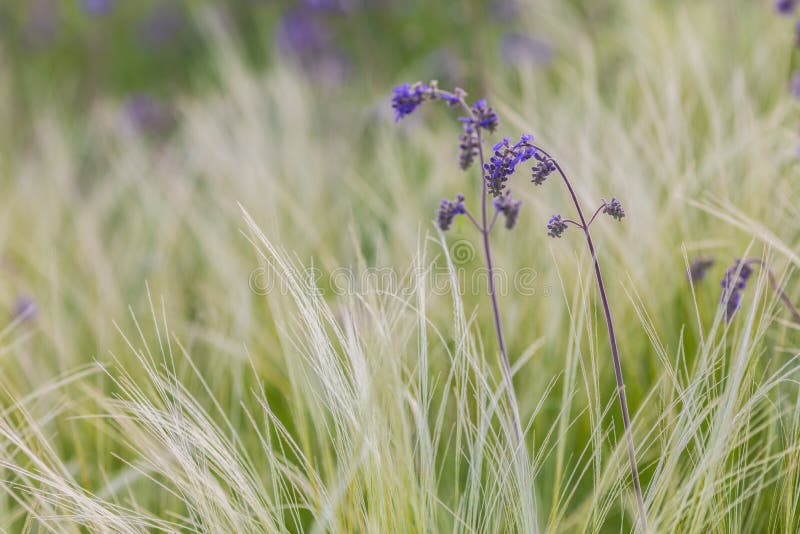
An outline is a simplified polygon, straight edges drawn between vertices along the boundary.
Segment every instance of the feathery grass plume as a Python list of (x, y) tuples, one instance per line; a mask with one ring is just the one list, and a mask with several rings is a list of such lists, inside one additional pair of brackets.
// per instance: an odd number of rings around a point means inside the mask
[[(490, 234), (499, 213), (504, 215), (506, 228), (511, 229), (515, 226), (522, 201), (514, 200), (508, 194), (496, 199), (494, 216), (489, 221), (488, 210), (488, 195), (498, 197), (505, 186), (506, 177), (512, 173), (517, 164), (532, 157), (535, 152), (530, 144), (532, 137), (524, 136), (512, 147), (507, 138), (493, 146), (494, 154), (487, 163), (484, 155), (483, 144), (483, 132), (494, 132), (499, 124), (499, 118), (484, 98), (479, 100), (471, 106), (466, 101), (467, 94), (462, 88), (456, 88), (451, 92), (439, 89), (437, 82), (433, 81), (429, 84), (418, 83), (401, 85), (394, 88), (392, 102), (396, 121), (414, 112), (425, 101), (442, 100), (452, 106), (459, 105), (467, 115), (461, 118), (463, 131), (460, 137), (460, 167), (466, 170), (477, 154), (481, 167), (481, 204), (480, 219), (473, 216), (463, 203), (463, 196), (459, 195), (454, 202), (443, 200), (437, 213), (438, 226), (443, 231), (449, 229), (453, 217), (458, 214), (465, 214), (482, 237), (487, 275), (488, 292), (491, 300), (495, 331), (501, 362), (501, 369), (513, 416), (516, 455), (515, 459), (521, 472), (527, 472), (529, 464), (522, 425), (513, 384), (513, 374), (505, 343), (495, 283), (495, 275), (490, 242)], [(522, 503), (523, 523), (533, 529), (536, 521), (530, 516), (535, 506), (534, 502)]]
[(792, 315), (793, 322), (800, 325), (800, 313), (779, 283), (772, 271), (765, 261), (757, 258), (734, 259), (733, 264), (727, 269), (721, 281), (722, 292), (719, 303), (725, 307), (725, 319), (729, 323), (741, 306), (742, 292), (746, 289), (747, 283), (754, 271), (754, 266), (759, 266), (766, 272), (773, 290)]

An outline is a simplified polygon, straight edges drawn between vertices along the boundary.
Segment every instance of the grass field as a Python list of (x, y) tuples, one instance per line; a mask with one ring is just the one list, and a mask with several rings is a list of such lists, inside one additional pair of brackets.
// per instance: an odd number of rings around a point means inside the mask
[[(39, 102), (21, 127), (11, 88), (0, 83), (0, 304), (8, 310), (0, 337), (0, 528), (4, 532), (635, 532), (637, 513), (605, 326), (589, 254), (575, 229), (559, 240), (547, 238), (545, 224), (553, 213), (570, 213), (564, 189), (549, 183), (536, 189), (523, 174), (511, 184), (523, 204), (516, 229), (493, 233), (494, 260), (505, 282), (498, 291), (517, 404), (506, 395), (486, 288), (480, 239), (464, 219), (443, 235), (432, 222), (440, 199), (464, 192), (472, 209), (480, 196), (480, 175), (458, 170), (458, 124), (452, 111), (434, 104), (395, 124), (390, 105), (392, 85), (318, 86), (286, 64), (255, 72), (241, 57), (235, 39), (208, 19), (203, 25), (218, 83), (212, 90), (179, 98), (175, 131), (166, 136), (139, 135), (101, 97), (85, 115), (62, 109), (56, 92)], [(567, 1), (540, 1), (521, 23), (547, 31), (557, 53), (541, 70), (484, 62), (469, 97), (488, 97), (509, 137), (531, 132), (565, 167), (587, 205), (614, 194), (624, 202), (627, 218), (593, 225), (617, 331), (650, 532), (799, 532), (800, 522), (800, 330), (773, 290), (766, 270), (756, 270), (730, 323), (719, 303), (723, 272), (738, 257), (754, 257), (768, 263), (791, 301), (800, 304), (800, 197), (796, 102), (787, 89), (792, 63), (792, 24), (774, 14), (768, 1), (619, 1), (601, 23), (581, 18)], [(689, 283), (686, 268), (698, 256), (716, 259), (705, 279)], [(397, 73), (396, 83), (415, 81), (429, 72), (423, 64)], [(522, 421), (525, 451), (515, 449), (514, 416)]]

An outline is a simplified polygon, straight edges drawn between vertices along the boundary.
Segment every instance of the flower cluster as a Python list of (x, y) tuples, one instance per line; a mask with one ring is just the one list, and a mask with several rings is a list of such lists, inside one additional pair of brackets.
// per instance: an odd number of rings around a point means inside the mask
[(505, 227), (510, 230), (515, 226), (516, 222), (522, 202), (523, 201), (514, 199), (511, 195), (510, 190), (507, 190), (505, 194), (499, 196), (494, 200), (493, 204), (498, 213), (502, 213), (505, 218)]
[(467, 213), (464, 203), (465, 198), (462, 194), (458, 194), (454, 200), (443, 199), (440, 204), (437, 214), (437, 224), (442, 231), (448, 231), (455, 217), (458, 215)]
[(747, 262), (737, 259), (726, 271), (721, 282), (722, 291), (721, 304), (725, 305), (726, 317), (727, 322), (731, 320), (735, 312), (739, 309), (741, 302), (741, 293), (745, 288), (748, 280), (753, 273), (753, 269)]
[(505, 138), (493, 147), (494, 154), (490, 157), (489, 162), (484, 165), (486, 185), (489, 193), (496, 197), (501, 194), (509, 177), (514, 173), (518, 164), (528, 160), (536, 154), (536, 149), (532, 146), (533, 136), (529, 135), (522, 135), (519, 141), (512, 146), (509, 139)]
[(537, 152), (534, 157), (539, 162), (531, 168), (532, 172), (532, 178), (531, 180), (534, 185), (542, 185), (547, 178), (551, 173), (556, 171), (556, 166), (554, 160)]
[(452, 93), (438, 90), (438, 85), (436, 81), (433, 81), (428, 84), (417, 82), (413, 84), (406, 83), (394, 88), (392, 102), (392, 107), (395, 111), (395, 120), (397, 121), (414, 112), (419, 105), (427, 101), (438, 100), (442, 100), (453, 106), (457, 105), (465, 94), (458, 88)]
[(491, 107), (488, 106), (485, 99), (481, 99), (474, 104), (472, 109), (476, 120), (480, 126), (482, 128), (490, 132), (494, 132), (499, 124), (499, 121), (498, 117)]
[(460, 152), (459, 165), (462, 170), (467, 170), (473, 163), (478, 153), (480, 144), (475, 125), (476, 120), (469, 117), (461, 117), (463, 133), (459, 136), (460, 146), (459, 144)]
[(551, 217), (547, 225), (548, 233), (547, 235), (554, 238), (560, 238), (567, 228), (567, 223), (563, 219), (561, 215), (557, 214)]
[(625, 214), (621, 204), (615, 197), (612, 197), (611, 201), (607, 202), (604, 201), (605, 206), (603, 209), (603, 213), (611, 216), (618, 221), (621, 221), (625, 216)]

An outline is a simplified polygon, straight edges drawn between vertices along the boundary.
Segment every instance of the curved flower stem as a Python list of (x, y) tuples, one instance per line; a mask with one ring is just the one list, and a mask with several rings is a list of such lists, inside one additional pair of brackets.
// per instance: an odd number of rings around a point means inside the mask
[(607, 204), (604, 200), (600, 206), (599, 206), (590, 219), (587, 224), (587, 227), (590, 226), (602, 209), (607, 206)]
[(552, 160), (558, 172), (562, 178), (569, 192), (579, 217), (593, 261), (596, 278), (603, 307), (613, 360), (618, 396), (621, 409), (627, 444), (627, 449), (640, 517), (642, 532), (648, 532), (647, 520), (636, 459), (623, 377), (614, 328), (611, 313), (597, 256), (590, 232), (577, 196), (569, 180), (557, 161), (549, 154), (537, 146), (533, 147)]
[(792, 314), (793, 320), (796, 324), (800, 325), (800, 313), (783, 289), (778, 285), (777, 280), (772, 271), (766, 263), (760, 259), (753, 258), (745, 260), (745, 264), (756, 264), (766, 271), (772, 287), (775, 292), (790, 312)]
[(481, 225), (469, 211), (470, 210), (465, 210), (465, 214), (474, 226), (478, 231), (478, 232), (483, 233), (483, 229)]

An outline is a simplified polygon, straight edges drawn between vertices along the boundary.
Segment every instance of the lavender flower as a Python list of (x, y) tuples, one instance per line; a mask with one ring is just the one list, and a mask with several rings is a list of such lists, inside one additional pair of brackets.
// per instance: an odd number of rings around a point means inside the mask
[(81, 0), (83, 11), (91, 15), (102, 15), (111, 11), (114, 6), (115, 0)]
[(399, 86), (395, 87), (393, 91), (392, 106), (395, 111), (395, 121), (398, 121), (404, 117), (414, 112), (419, 105), (426, 101), (439, 100), (443, 100), (452, 106), (457, 105), (464, 94), (462, 90), (456, 89), (453, 93), (439, 92), (437, 82), (433, 81), (429, 84), (424, 84), (421, 82), (417, 82), (412, 85), (406, 83)]
[(518, 216), (522, 201), (514, 199), (511, 195), (510, 190), (507, 190), (505, 194), (498, 196), (493, 202), (494, 207), (498, 212), (503, 214), (505, 218), (505, 227), (510, 230), (515, 226)]
[(714, 263), (714, 258), (705, 258), (699, 257), (692, 260), (690, 264), (687, 276), (689, 280), (695, 283), (702, 281), (705, 277), (708, 270)]
[(493, 147), (494, 154), (484, 166), (485, 172), (484, 178), (487, 183), (487, 188), (489, 193), (496, 197), (501, 194), (509, 177), (514, 173), (517, 165), (522, 162), (526, 161), (535, 155), (536, 151), (532, 144), (533, 136), (524, 134), (516, 144), (510, 145), (509, 139), (505, 138)]
[(459, 193), (454, 201), (443, 199), (440, 204), (437, 214), (437, 224), (442, 231), (448, 231), (455, 217), (458, 215), (467, 213), (463, 202), (465, 198), (462, 194)]
[(794, 14), (797, 4), (797, 0), (776, 0), (774, 5), (776, 11), (780, 14), (789, 16)]
[(800, 70), (794, 70), (789, 86), (790, 92), (795, 99), (800, 99)]
[(462, 170), (467, 170), (473, 163), (476, 156), (478, 155), (479, 143), (477, 132), (475, 128), (475, 119), (468, 117), (461, 117), (463, 132), (459, 137), (460, 145), (459, 144), (460, 152), (459, 165)]
[(13, 319), (21, 321), (33, 321), (36, 317), (38, 313), (38, 305), (33, 297), (26, 295), (19, 295), (15, 301), (12, 313)]
[(721, 304), (725, 305), (726, 320), (730, 321), (735, 313), (739, 309), (741, 302), (741, 293), (745, 288), (748, 280), (753, 273), (753, 269), (747, 262), (737, 259), (726, 271), (721, 282), (722, 291)]
[(531, 182), (538, 186), (542, 184), (552, 172), (556, 170), (555, 162), (550, 158), (544, 156), (537, 152), (534, 157), (538, 160), (537, 164), (531, 168), (532, 174)]
[(560, 214), (555, 214), (549, 219), (547, 226), (548, 232), (548, 236), (555, 238), (560, 238), (567, 229), (567, 223), (565, 222)]
[(490, 132), (495, 132), (499, 122), (498, 117), (491, 107), (488, 106), (485, 99), (480, 99), (473, 106), (473, 111), (480, 127)]
[(621, 221), (625, 216), (625, 214), (621, 204), (616, 198), (612, 197), (611, 201), (605, 204), (603, 211), (603, 213), (611, 216), (618, 221)]
[(168, 131), (175, 125), (176, 119), (172, 110), (165, 104), (161, 101), (147, 94), (140, 93), (133, 95), (127, 99), (124, 105), (124, 112), (127, 118), (134, 127), (139, 131), (145, 133), (164, 133)]

